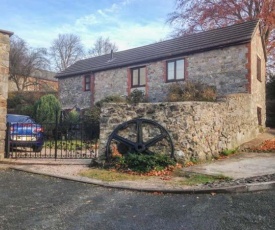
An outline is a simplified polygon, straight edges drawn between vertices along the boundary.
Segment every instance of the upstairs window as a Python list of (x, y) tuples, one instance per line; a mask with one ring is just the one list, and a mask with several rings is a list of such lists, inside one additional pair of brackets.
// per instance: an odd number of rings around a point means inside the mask
[(262, 76), (261, 69), (261, 60), (259, 56), (257, 56), (257, 78), (261, 83), (262, 79), (262, 77), (261, 74)]
[(145, 67), (139, 67), (137, 68), (133, 68), (131, 72), (131, 76), (132, 88), (139, 87), (144, 87), (146, 83), (146, 71)]
[(90, 91), (91, 85), (91, 79), (90, 75), (85, 75), (84, 78), (84, 91)]
[(177, 59), (179, 60), (168, 61), (167, 64), (167, 81), (173, 81), (184, 80), (184, 71), (185, 73), (184, 64), (184, 59)]

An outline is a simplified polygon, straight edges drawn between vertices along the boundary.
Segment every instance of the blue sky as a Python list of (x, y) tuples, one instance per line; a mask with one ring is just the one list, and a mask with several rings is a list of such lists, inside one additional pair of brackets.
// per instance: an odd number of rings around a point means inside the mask
[(32, 47), (49, 47), (53, 39), (57, 38), (58, 34), (71, 33), (79, 35), (86, 49), (91, 48), (95, 40), (100, 36), (109, 37), (111, 41), (116, 43), (120, 50), (123, 50), (148, 44), (167, 38), (172, 29), (165, 22), (167, 18), (167, 14), (171, 12), (175, 9), (175, 0), (43, 0), (0, 0), (1, 12), (0, 29), (11, 31), (15, 34), (23, 39)]

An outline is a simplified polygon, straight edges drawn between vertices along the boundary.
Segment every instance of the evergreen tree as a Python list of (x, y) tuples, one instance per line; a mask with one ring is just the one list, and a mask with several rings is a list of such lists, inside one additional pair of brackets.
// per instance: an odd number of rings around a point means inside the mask
[(50, 94), (49, 94), (42, 97), (36, 102), (35, 107), (35, 117), (37, 122), (42, 123), (50, 123), (55, 122), (56, 118), (56, 112), (59, 119), (61, 108), (60, 102), (58, 100), (54, 95)]

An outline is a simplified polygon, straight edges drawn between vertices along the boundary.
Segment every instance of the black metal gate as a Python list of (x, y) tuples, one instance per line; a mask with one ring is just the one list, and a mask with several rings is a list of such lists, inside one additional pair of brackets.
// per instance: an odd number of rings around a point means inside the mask
[(22, 136), (19, 137), (12, 133), (13, 128), (12, 127), (14, 124), (7, 123), (5, 147), (5, 158), (42, 158), (65, 159), (90, 159), (96, 157), (98, 153), (98, 146), (97, 139), (99, 131), (98, 132), (99, 127), (79, 121), (78, 123), (62, 123), (57, 122), (53, 123), (42, 123), (42, 129), (43, 137), (42, 144), (37, 149), (34, 143), (32, 146), (32, 141), (30, 137), (26, 137)]

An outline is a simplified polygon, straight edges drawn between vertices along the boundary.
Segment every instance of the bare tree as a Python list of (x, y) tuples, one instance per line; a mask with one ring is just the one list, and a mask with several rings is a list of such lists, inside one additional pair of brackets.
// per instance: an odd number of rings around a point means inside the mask
[(37, 69), (45, 69), (49, 63), (46, 57), (47, 54), (46, 49), (41, 48), (35, 49), (29, 47), (25, 41), (17, 36), (13, 36), (11, 39), (10, 48), (10, 54), (9, 59), (10, 57), (9, 80), (14, 82), (16, 86), (18, 91), (24, 91), (28, 86), (38, 85), (37, 81), (33, 81), (31, 77)]
[(89, 50), (89, 55), (91, 55), (93, 57), (102, 55), (111, 53), (111, 51), (115, 51), (114, 52), (118, 50), (118, 48), (116, 44), (111, 42), (109, 38), (110, 37), (104, 38), (102, 36), (97, 39), (92, 48), (92, 49)]
[(259, 19), (260, 21), (262, 35), (267, 53), (269, 57), (269, 62), (271, 66), (275, 65), (275, 0), (217, 0), (213, 1), (205, 0), (175, 0), (176, 4), (176, 10), (169, 14), (168, 22), (174, 27), (174, 31), (173, 36), (177, 37), (183, 35), (211, 29), (218, 28), (254, 19)]
[(50, 48), (50, 55), (54, 63), (52, 64), (54, 65), (56, 70), (60, 72), (64, 70), (77, 61), (83, 58), (84, 56), (84, 49), (80, 39), (81, 38), (76, 35), (72, 34), (59, 34), (57, 39), (53, 40), (52, 44)]

